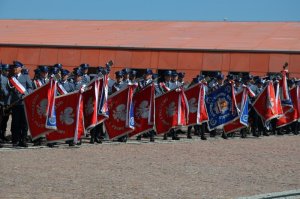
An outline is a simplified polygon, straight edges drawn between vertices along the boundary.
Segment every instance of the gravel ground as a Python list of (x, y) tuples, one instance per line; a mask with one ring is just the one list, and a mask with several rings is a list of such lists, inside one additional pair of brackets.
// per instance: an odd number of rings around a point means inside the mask
[(226, 140), (218, 138), (210, 138), (206, 141), (202, 141), (197, 138), (190, 140), (183, 139), (179, 141), (159, 141), (153, 143), (130, 141), (126, 144), (107, 143), (95, 145), (84, 144), (79, 147), (69, 147), (63, 144), (57, 148), (0, 149), (0, 199), (11, 198), (206, 198), (233, 198), (272, 192), (300, 189), (300, 136), (285, 135), (281, 137), (277, 136), (242, 139), (238, 138)]

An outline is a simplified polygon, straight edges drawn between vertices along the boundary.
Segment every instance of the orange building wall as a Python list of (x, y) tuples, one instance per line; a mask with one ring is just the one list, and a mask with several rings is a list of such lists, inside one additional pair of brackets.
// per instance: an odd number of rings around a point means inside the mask
[(140, 68), (151, 68), (155, 71), (158, 69), (174, 69), (186, 72), (186, 79), (189, 80), (201, 72), (199, 71), (222, 71), (225, 75), (229, 72), (249, 72), (255, 75), (264, 75), (269, 72), (279, 72), (285, 62), (289, 63), (290, 76), (300, 78), (300, 54), (253, 53), (225, 52), (178, 51), (150, 50), (129, 50), (107, 49), (68, 48), (27, 47), (14, 47), (0, 46), (0, 60), (3, 63), (12, 63), (13, 60), (18, 60), (25, 64), (30, 70), (31, 76), (34, 68), (38, 65), (52, 65), (56, 63), (62, 63), (64, 67), (70, 70), (74, 67), (84, 63), (88, 63), (92, 66), (104, 65), (109, 60), (114, 60), (113, 72), (125, 67)]

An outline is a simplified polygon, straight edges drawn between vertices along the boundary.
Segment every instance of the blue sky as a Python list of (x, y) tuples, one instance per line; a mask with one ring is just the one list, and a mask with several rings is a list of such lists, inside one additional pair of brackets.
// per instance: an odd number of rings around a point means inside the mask
[(217, 21), (221, 21), (225, 19), (229, 21), (300, 21), (300, 0), (0, 0), (0, 19), (71, 19), (94, 20), (194, 20)]

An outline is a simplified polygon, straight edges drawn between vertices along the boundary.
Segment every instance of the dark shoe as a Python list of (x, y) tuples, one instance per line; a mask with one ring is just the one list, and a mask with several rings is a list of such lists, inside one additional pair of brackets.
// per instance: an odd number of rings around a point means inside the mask
[(136, 140), (140, 141), (142, 136), (140, 135), (136, 137)]
[(168, 140), (167, 134), (164, 134), (163, 140)]
[(94, 138), (91, 137), (90, 140), (89, 144), (90, 142), (90, 144), (94, 144), (95, 142)]
[(27, 148), (28, 147), (27, 143), (23, 141), (24, 142), (18, 142), (20, 143), (16, 146)]
[(224, 139), (228, 139), (227, 135), (224, 133), (222, 133), (222, 138)]
[(187, 139), (192, 139), (192, 137), (190, 133), (187, 134)]
[(3, 146), (4, 145), (0, 144), (0, 148), (3, 148)]
[(264, 136), (269, 136), (269, 134), (267, 133), (263, 133)]
[(41, 140), (37, 140), (32, 143), (34, 143), (33, 146), (41, 146), (42, 144)]
[(72, 141), (71, 141), (68, 143), (70, 147), (73, 146), (75, 146), (74, 142)]
[(155, 141), (154, 137), (150, 137), (150, 142), (155, 142)]
[(201, 137), (201, 140), (207, 140), (207, 139), (203, 134)]
[(99, 144), (103, 143), (102, 142), (100, 139), (96, 138), (95, 137), (95, 142)]
[(50, 143), (49, 143), (46, 145), (50, 148), (53, 148), (54, 146), (54, 144)]
[(179, 140), (181, 139), (177, 136), (173, 136), (172, 139), (173, 140)]

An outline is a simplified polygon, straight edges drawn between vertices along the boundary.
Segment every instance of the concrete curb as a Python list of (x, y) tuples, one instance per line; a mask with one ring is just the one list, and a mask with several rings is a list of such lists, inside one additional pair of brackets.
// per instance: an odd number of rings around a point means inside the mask
[(276, 192), (264, 194), (256, 195), (254, 196), (242, 197), (236, 198), (239, 199), (299, 199), (300, 197), (300, 189), (296, 190), (293, 190), (281, 192)]

